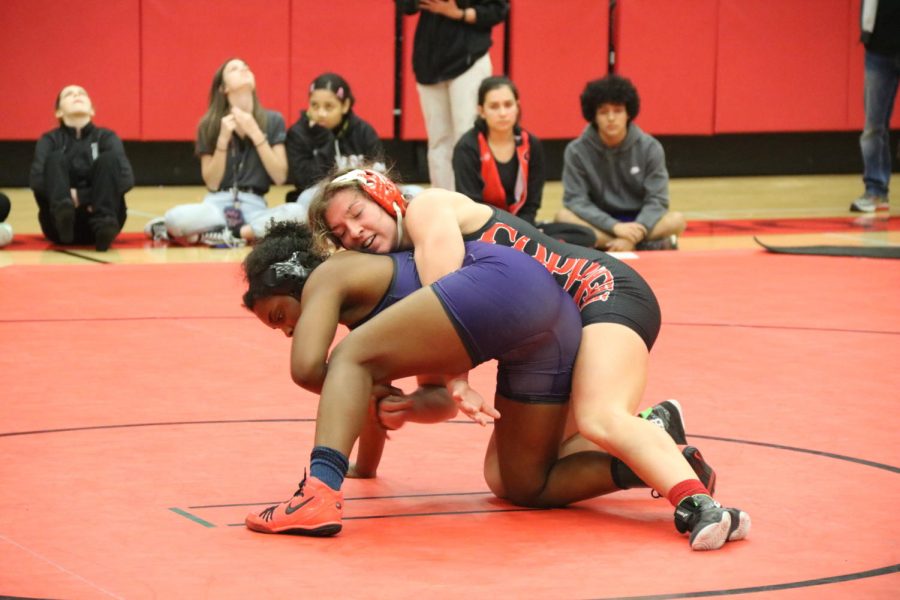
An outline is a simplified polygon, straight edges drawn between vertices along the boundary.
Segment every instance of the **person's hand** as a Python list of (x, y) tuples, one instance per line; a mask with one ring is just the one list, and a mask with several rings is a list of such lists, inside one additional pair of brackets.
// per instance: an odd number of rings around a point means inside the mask
[(333, 137), (333, 133), (327, 128), (317, 124), (309, 115), (307, 115), (306, 128), (311, 143), (316, 147), (320, 147), (330, 142)]
[(221, 120), (219, 136), (218, 135), (217, 147), (226, 149), (236, 128), (236, 121), (234, 115), (230, 114), (226, 114)]
[(604, 249), (609, 252), (629, 252), (635, 249), (636, 245), (632, 242), (623, 238), (615, 238), (607, 243)]
[(359, 469), (355, 463), (351, 463), (348, 469), (346, 476), (347, 478), (358, 479), (371, 479), (376, 477), (376, 471), (363, 471)]
[(413, 406), (413, 401), (407, 396), (401, 394), (386, 396), (378, 400), (376, 404), (376, 414), (379, 424), (386, 430), (395, 430), (400, 428), (404, 425)]
[(615, 237), (624, 239), (635, 245), (645, 238), (647, 234), (647, 230), (642, 224), (635, 222), (618, 222), (613, 227), (613, 232)]
[(419, 5), (420, 9), (444, 16), (452, 20), (460, 20), (461, 9), (455, 0), (420, 0)]
[(452, 381), (449, 385), (448, 390), (461, 411), (474, 421), (484, 426), (492, 419), (499, 419), (501, 415), (494, 407), (487, 405), (483, 398), (477, 391), (470, 387), (467, 381), (460, 379)]
[(260, 129), (252, 114), (236, 106), (232, 106), (230, 111), (235, 120), (235, 129), (239, 135), (250, 138), (255, 145), (265, 140), (265, 136)]

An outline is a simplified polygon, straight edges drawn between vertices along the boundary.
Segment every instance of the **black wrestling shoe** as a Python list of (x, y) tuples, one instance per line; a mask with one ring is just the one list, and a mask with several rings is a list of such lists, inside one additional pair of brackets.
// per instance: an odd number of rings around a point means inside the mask
[(674, 523), (677, 530), (681, 533), (690, 533), (689, 542), (693, 550), (701, 551), (719, 549), (728, 541), (744, 540), (750, 529), (750, 518), (748, 514), (738, 509), (725, 508), (707, 495), (697, 494), (686, 498), (675, 508)]
[(731, 516), (731, 525), (727, 541), (736, 541), (745, 539), (751, 528), (751, 520), (748, 513), (736, 508), (727, 508)]
[[(699, 450), (692, 446), (687, 446), (682, 450), (682, 454), (701, 482), (712, 495), (716, 485), (716, 472), (703, 458)], [(620, 489), (643, 488), (649, 487), (628, 465), (616, 457), (612, 457), (611, 466), (611, 474), (614, 482)], [(664, 497), (655, 490), (651, 490), (651, 496), (656, 498)]]
[(686, 444), (685, 426), (682, 409), (680, 404), (677, 400), (669, 399), (647, 409), (641, 412), (640, 416), (646, 420), (658, 426), (670, 435), (677, 445), (682, 445)]
[(686, 446), (682, 452), (683, 456), (694, 471), (700, 481), (702, 482), (709, 492), (710, 496), (714, 496), (716, 484), (716, 475), (715, 471), (703, 458), (699, 450), (693, 446)]

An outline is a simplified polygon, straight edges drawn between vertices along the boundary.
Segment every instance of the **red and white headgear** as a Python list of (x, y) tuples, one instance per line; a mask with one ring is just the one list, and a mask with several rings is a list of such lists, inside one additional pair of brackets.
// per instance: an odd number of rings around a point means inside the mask
[(371, 169), (355, 169), (333, 179), (331, 183), (336, 184), (351, 182), (356, 182), (368, 196), (396, 220), (398, 231), (397, 246), (401, 244), (403, 233), (402, 220), (407, 208), (407, 202), (397, 185), (387, 177)]

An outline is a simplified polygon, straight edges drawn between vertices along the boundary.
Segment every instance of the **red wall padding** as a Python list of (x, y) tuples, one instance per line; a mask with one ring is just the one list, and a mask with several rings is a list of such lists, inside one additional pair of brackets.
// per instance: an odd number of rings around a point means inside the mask
[(848, 0), (795, 0), (788, 2), (748, 2), (744, 0), (720, 0), (715, 129), (716, 133), (784, 131), (843, 130), (847, 125), (848, 61), (846, 38), (850, 7)]
[(373, 2), (369, 0), (332, 0), (328, 2), (310, 2), (306, 0), (292, 0), (291, 29), (290, 114), (284, 114), (289, 126), (299, 118), (299, 111), (308, 107), (308, 85), (315, 77), (327, 71), (336, 72), (347, 80), (356, 99), (354, 112), (372, 125), (382, 138), (393, 137), (394, 67), (394, 24), (395, 6), (393, 2)]
[(578, 136), (586, 124), (581, 115), (579, 96), (586, 82), (606, 75), (608, 62), (608, 11), (606, 2), (594, 0), (567, 0), (563, 3), (548, 3), (543, 0), (514, 0), (511, 5), (510, 46), (510, 76), (519, 88), (522, 111), (522, 125), (540, 138), (572, 138)]
[[(96, 123), (115, 129), (124, 139), (193, 140), (206, 104), (212, 73), (226, 58), (237, 56), (246, 59), (255, 73), (262, 104), (282, 113), (289, 126), (306, 105), (307, 87), (313, 76), (330, 69), (347, 77), (358, 100), (355, 110), (385, 138), (393, 136), (394, 57), (394, 2), (363, 0), (270, 0), (262, 6), (240, 0), (177, 2), (173, 0), (81, 0), (73, 18), (60, 0), (0, 0), (0, 22), (6, 26), (0, 39), (0, 78), (16, 91), (0, 95), (0, 140), (31, 139), (56, 126), (52, 101), (63, 86), (75, 82), (87, 88), (97, 108)], [(745, 0), (618, 0), (617, 69), (636, 83), (642, 98), (641, 127), (654, 134), (697, 134), (781, 131), (861, 130), (863, 123), (863, 49), (859, 41), (859, 0), (788, 0), (781, 2), (749, 2)], [(573, 138), (584, 126), (577, 99), (586, 81), (606, 74), (608, 17), (606, 0), (566, 0), (564, 9), (540, 0), (511, 1), (510, 74), (521, 90), (524, 125), (543, 138)], [(404, 17), (401, 138), (426, 138), (411, 63), (411, 50), (417, 17)], [(503, 72), (504, 26), (493, 29), (492, 59), (495, 73)], [(900, 96), (891, 123), (900, 128)]]
[(641, 100), (641, 109), (636, 122), (650, 134), (712, 134), (715, 115), (716, 46), (718, 0), (627, 0), (617, 5), (616, 23), (617, 73), (632, 80), (638, 90)]
[(174, 2), (170, 0), (141, 0), (143, 32), (142, 78), (143, 140), (195, 140), (197, 125), (207, 107), (210, 85), (216, 69), (227, 59), (237, 57), (247, 61), (256, 78), (258, 96), (265, 107), (276, 110), (287, 116), (290, 82), (289, 75), (289, 0), (274, 0), (261, 5), (240, 0), (217, 0), (213, 3), (201, 2)]
[(72, 5), (54, 0), (1, 0), (0, 5), (0, 21), (2, 28), (0, 39), (0, 77), (4, 91), (0, 96), (0, 139), (15, 140), (37, 139), (40, 135), (58, 125), (54, 115), (54, 102), (60, 90), (66, 85), (79, 84), (87, 90), (95, 106), (97, 124), (111, 128), (126, 138), (140, 138), (140, 107), (139, 0), (125, 0), (110, 2), (103, 0), (82, 0)]
[[(401, 125), (400, 138), (406, 140), (422, 140), (427, 138), (426, 131), (420, 105), (415, 78), (412, 67), (412, 51), (416, 25), (418, 21), (418, 14), (410, 16), (403, 16), (403, 46), (402, 69), (403, 74), (401, 108)], [(492, 45), (490, 52), (493, 74), (503, 74), (504, 59), (505, 27), (502, 23), (492, 28)]]

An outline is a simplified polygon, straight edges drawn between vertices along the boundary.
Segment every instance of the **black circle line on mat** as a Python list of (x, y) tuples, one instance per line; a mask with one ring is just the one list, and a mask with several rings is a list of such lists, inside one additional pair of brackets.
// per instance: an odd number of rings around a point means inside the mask
[[(488, 489), (484, 491), (470, 492), (446, 492), (426, 493), (404, 494), (377, 496), (345, 497), (344, 500), (362, 501), (367, 500), (374, 500), (420, 498), (474, 496), (492, 495)], [(241, 503), (199, 505), (187, 506), (187, 508), (192, 510), (201, 509), (212, 509), (268, 505), (273, 504), (279, 504), (281, 500), (272, 501)]]
[[(824, 585), (880, 576), (900, 572), (900, 563), (883, 567), (854, 573), (801, 581), (750, 587), (657, 595), (617, 597), (599, 597), (592, 600), (659, 600), (737, 595)], [(160, 426), (262, 423), (297, 422), (313, 422), (315, 419), (257, 419), (253, 420), (225, 420), (166, 422), (96, 426), (0, 433), (0, 437), (70, 432)], [(895, 473), (900, 473), (900, 468), (880, 463), (833, 453), (794, 447), (785, 445), (713, 436), (688, 434), (690, 437), (765, 447), (809, 454), (851, 462)], [(467, 423), (462, 421), (453, 421), (450, 423)], [(243, 524), (233, 524), (238, 527)]]
[[(212, 316), (208, 315), (156, 316), (106, 317), (80, 317), (0, 319), (0, 324), (51, 323), (68, 322), (104, 322), (137, 321), (220, 320), (255, 320), (254, 315), (234, 315)], [(900, 331), (802, 326), (731, 323), (708, 323), (670, 322), (664, 321), (662, 325), (688, 327), (710, 327), (783, 330), (796, 331), (869, 334), (882, 335), (900, 335)]]
[(786, 583), (737, 588), (668, 594), (635, 596), (602, 597), (594, 598), (591, 600), (660, 600), (722, 596), (729, 596), (810, 587), (844, 582), (880, 576), (900, 572), (900, 563), (879, 568), (841, 575), (820, 578)]
[(730, 438), (696, 434), (687, 434), (690, 438), (695, 438), (766, 447), (782, 450), (786, 450), (794, 452), (811, 454), (855, 463), (880, 469), (900, 474), (900, 467), (897, 467), (864, 459), (856, 458), (824, 451), (814, 450), (784, 445), (772, 443), (760, 442)]
[(190, 315), (184, 316), (142, 316), (120, 317), (62, 318), (42, 318), (10, 319), (0, 319), (0, 324), (49, 323), (88, 322), (92, 323), (97, 322), (146, 321), (212, 320), (245, 320), (256, 319), (255, 315), (225, 315), (221, 316), (209, 315), (194, 316)]
[[(274, 418), (272, 419), (232, 419), (191, 421), (157, 422), (122, 424), (87, 426), (13, 432), (0, 432), (0, 438), (29, 435), (101, 430), (150, 427), (159, 427), (185, 425), (205, 425), (228, 424), (263, 423), (314, 423), (316, 418)], [(445, 423), (450, 424), (475, 425), (475, 421), (463, 420), (450, 420)]]
[(802, 326), (780, 325), (754, 324), (730, 323), (666, 322), (665, 321), (661, 324), (668, 326), (703, 327), (722, 327), (756, 329), (764, 329), (817, 332), (844, 333), (880, 334), (887, 335), (900, 335), (900, 331), (861, 329)]
[[(519, 512), (538, 512), (556, 510), (552, 508), (528, 507), (510, 507), (508, 508), (496, 508), (446, 511), (434, 511), (414, 513), (400, 513), (369, 515), (361, 516), (342, 516), (343, 521), (358, 520), (368, 520), (419, 517), (438, 517), (471, 514), (485, 514)], [(245, 522), (238, 523), (227, 523), (223, 527), (245, 527)], [(345, 498), (345, 501), (353, 499), (351, 498)], [(278, 502), (270, 503), (264, 504), (277, 504)]]
[[(149, 427), (159, 427), (189, 425), (245, 424), (260, 423), (315, 423), (315, 418), (274, 418), (270, 419), (232, 419), (193, 421), (156, 422), (87, 426), (0, 433), (0, 438), (33, 435), (87, 431)], [(885, 464), (839, 454), (772, 443), (732, 438), (688, 433), (689, 437), (765, 447), (815, 455), (851, 462), (884, 470), (894, 473), (900, 473), (900, 467)], [(475, 425), (474, 421), (464, 420), (451, 420), (446, 424), (467, 425)]]

